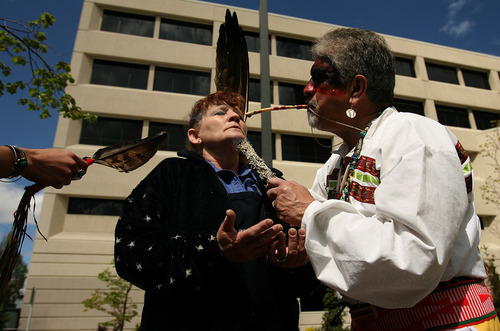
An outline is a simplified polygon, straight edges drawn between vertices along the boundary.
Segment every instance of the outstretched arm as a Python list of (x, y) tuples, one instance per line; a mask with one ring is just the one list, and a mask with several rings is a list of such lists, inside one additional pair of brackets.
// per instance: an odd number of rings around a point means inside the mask
[[(70, 183), (76, 173), (80, 170), (86, 170), (88, 166), (87, 162), (73, 153), (68, 151), (50, 148), (48, 149), (36, 149), (18, 148), (21, 152), (17, 157), (26, 157), (27, 166), (18, 174), (29, 180), (37, 183), (43, 186), (52, 186), (55, 188), (60, 188)], [(0, 178), (5, 178), (16, 173), (14, 164), (16, 160), (16, 155), (13, 152), (10, 147), (4, 146), (0, 146)]]

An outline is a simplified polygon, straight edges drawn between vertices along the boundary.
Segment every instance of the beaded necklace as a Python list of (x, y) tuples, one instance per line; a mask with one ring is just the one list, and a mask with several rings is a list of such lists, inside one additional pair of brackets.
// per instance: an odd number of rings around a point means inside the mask
[[(350, 161), (347, 166), (346, 166), (342, 176), (342, 169), (344, 165), (344, 161), (345, 160), (341, 159), (340, 169), (338, 169), (338, 176), (336, 188), (334, 191), (336, 196), (335, 198), (340, 200), (347, 201), (352, 187), (352, 180), (354, 171), (358, 163), (361, 151), (363, 145), (364, 139), (368, 130), (376, 118), (374, 118), (366, 125), (365, 129), (360, 131), (360, 137), (357, 143)], [(334, 198), (329, 196), (328, 198)]]

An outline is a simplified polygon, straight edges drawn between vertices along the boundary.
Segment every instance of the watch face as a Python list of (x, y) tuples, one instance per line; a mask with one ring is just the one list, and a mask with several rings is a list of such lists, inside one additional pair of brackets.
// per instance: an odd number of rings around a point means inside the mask
[(13, 172), (6, 178), (14, 178), (20, 176), (23, 170), (28, 166), (28, 162), (26, 156), (26, 155), (23, 150), (22, 150), (16, 146), (10, 145), (4, 145), (11, 149), (13, 153), (15, 158)]
[(18, 159), (15, 164), (16, 168), (20, 169), (18, 170), (23, 170), (27, 167), (28, 163), (27, 159), (25, 158), (21, 158), (23, 159)]

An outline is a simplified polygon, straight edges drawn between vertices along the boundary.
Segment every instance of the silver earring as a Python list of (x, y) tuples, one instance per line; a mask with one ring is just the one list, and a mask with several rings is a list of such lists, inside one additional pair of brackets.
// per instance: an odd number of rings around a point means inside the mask
[(351, 108), (347, 109), (346, 112), (347, 117), (351, 118), (351, 119), (356, 117), (357, 114), (356, 113), (354, 109), (352, 109), (353, 105), (351, 105)]

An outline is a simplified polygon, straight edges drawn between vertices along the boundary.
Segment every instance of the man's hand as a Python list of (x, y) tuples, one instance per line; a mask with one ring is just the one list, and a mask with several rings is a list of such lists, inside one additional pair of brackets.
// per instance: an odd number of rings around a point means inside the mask
[(251, 227), (243, 231), (236, 231), (234, 227), (236, 216), (233, 210), (226, 210), (226, 216), (217, 233), (217, 240), (221, 251), (226, 258), (231, 262), (243, 262), (252, 260), (264, 256), (268, 253), (269, 247), (276, 241), (276, 237), (283, 229), (282, 224), (277, 224), (273, 225), (272, 219), (266, 219)]
[(300, 228), (303, 215), (309, 204), (313, 202), (314, 199), (307, 188), (292, 181), (286, 181), (275, 177), (270, 179), (269, 179), (267, 187), (267, 194), (270, 200), (271, 200), (279, 218), (283, 221)]

